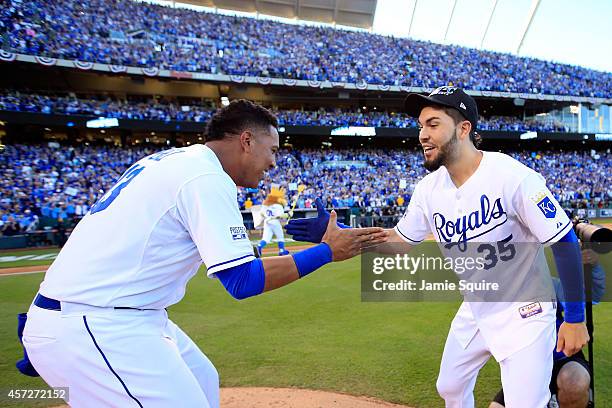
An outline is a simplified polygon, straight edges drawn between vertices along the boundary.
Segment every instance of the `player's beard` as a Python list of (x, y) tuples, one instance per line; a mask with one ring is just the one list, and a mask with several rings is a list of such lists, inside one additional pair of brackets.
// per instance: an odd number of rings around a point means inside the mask
[(438, 153), (434, 159), (430, 160), (425, 159), (424, 166), (428, 171), (434, 171), (438, 170), (440, 166), (446, 166), (453, 160), (456, 155), (458, 138), (455, 129), (453, 129), (453, 136), (444, 144), (438, 148)]

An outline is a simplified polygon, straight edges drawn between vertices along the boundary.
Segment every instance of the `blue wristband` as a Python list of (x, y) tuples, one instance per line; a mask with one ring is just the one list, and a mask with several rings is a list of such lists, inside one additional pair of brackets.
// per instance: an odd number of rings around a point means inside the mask
[(332, 253), (331, 249), (327, 243), (320, 243), (320, 244), (293, 254), (292, 255), (298, 271), (300, 278), (305, 276), (326, 264), (332, 262)]
[(568, 323), (580, 323), (585, 321), (585, 302), (562, 302), (564, 310), (564, 321)]

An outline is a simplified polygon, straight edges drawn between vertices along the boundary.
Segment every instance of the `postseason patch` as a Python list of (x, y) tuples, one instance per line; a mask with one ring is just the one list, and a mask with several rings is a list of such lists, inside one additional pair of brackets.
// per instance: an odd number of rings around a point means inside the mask
[(247, 232), (246, 227), (242, 226), (238, 226), (240, 227), (229, 227), (231, 236), (233, 240), (236, 240), (247, 239)]
[(539, 302), (536, 302), (523, 306), (519, 308), (519, 312), (522, 318), (524, 319), (538, 314), (542, 312), (542, 308)]
[(533, 197), (532, 199), (543, 214), (547, 218), (556, 218), (557, 209), (555, 205), (552, 201), (550, 197), (544, 192), (540, 192), (540, 193)]

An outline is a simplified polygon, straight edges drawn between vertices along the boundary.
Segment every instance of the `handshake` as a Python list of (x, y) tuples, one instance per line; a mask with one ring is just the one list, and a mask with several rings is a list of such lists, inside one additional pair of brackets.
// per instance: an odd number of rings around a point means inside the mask
[(286, 227), (287, 233), (293, 236), (296, 241), (302, 241), (316, 243), (325, 242), (331, 248), (333, 261), (341, 261), (356, 256), (362, 249), (387, 242), (389, 233), (382, 228), (377, 227), (365, 228), (352, 228), (337, 221), (337, 214), (333, 209), (331, 213), (326, 210), (320, 198), (317, 198), (315, 202), (317, 209), (317, 217), (297, 219), (290, 220)]

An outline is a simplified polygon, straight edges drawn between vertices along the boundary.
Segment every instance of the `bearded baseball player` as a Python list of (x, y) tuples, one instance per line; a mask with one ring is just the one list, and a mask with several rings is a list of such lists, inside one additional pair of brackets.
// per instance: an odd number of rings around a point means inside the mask
[[(512, 242), (551, 245), (558, 242), (570, 243), (552, 247), (558, 272), (566, 294), (571, 292), (578, 301), (566, 303), (565, 320), (559, 330), (556, 349), (570, 356), (580, 350), (589, 340), (584, 318), (584, 294), (580, 250), (570, 221), (548, 189), (542, 176), (505, 154), (478, 150), (476, 129), (478, 114), (476, 102), (460, 88), (440, 87), (427, 96), (412, 94), (407, 97), (405, 106), (408, 113), (418, 119), (420, 129), (419, 138), (424, 153), (425, 167), (431, 172), (417, 184), (405, 214), (394, 229), (388, 230), (390, 242), (402, 242), (414, 247), (432, 233), (439, 244), (464, 246), (469, 242), (497, 243), (501, 245), (489, 245), (488, 261), (501, 262), (513, 253), (495, 254), (496, 250), (506, 250)], [(555, 343), (555, 302), (511, 302), (497, 303), (464, 301), (452, 322), (443, 354), (436, 388), (448, 407), (474, 407), (473, 390), (478, 373), (492, 355), (499, 363), (506, 406), (512, 408), (545, 407), (551, 397), (548, 387), (551, 376)], [(292, 220), (285, 229), (297, 240), (317, 241), (323, 234), (327, 213), (321, 212), (318, 218)]]
[(185, 293), (187, 283), (205, 263), (208, 275), (218, 279), (232, 296), (241, 299), (280, 287), (307, 275), (328, 262), (346, 259), (358, 253), (363, 243), (381, 242), (386, 234), (382, 229), (342, 230), (337, 227), (333, 213), (322, 244), (288, 256), (256, 259), (237, 203), (237, 185), (256, 188), (265, 171), (273, 167), (279, 143), (276, 118), (264, 108), (241, 99), (218, 111), (208, 124), (206, 144), (167, 150), (146, 157), (131, 166), (80, 222), (48, 271), (28, 312), (22, 342), (34, 368), (51, 387), (69, 387), (69, 403), (76, 407), (219, 407), (219, 378), (216, 368), (192, 340), (168, 318), (166, 308), (180, 301)]

